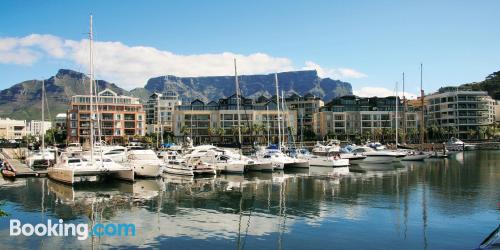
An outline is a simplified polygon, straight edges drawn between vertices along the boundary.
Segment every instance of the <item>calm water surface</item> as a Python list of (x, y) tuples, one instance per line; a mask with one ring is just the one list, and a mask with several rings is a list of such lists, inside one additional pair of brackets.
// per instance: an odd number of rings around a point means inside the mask
[[(195, 179), (168, 175), (159, 180), (139, 180), (134, 183), (102, 183), (71, 187), (41, 178), (19, 179), (15, 181), (0, 180), (0, 192), (1, 208), (10, 215), (0, 218), (0, 249), (42, 248), (47, 249), (70, 248), (132, 248), (139, 246), (148, 248), (191, 249), (205, 248), (212, 249), (472, 249), (500, 223), (500, 151), (479, 151), (454, 154), (449, 160), (430, 159), (425, 162), (405, 162), (357, 171), (341, 178), (332, 175), (330, 168), (312, 168), (306, 171), (292, 171), (238, 175), (224, 175), (213, 178)], [(15, 218), (34, 224), (62, 218), (67, 223), (135, 223), (137, 230), (136, 237), (94, 237), (80, 242), (74, 237), (9, 237), (9, 218)]]

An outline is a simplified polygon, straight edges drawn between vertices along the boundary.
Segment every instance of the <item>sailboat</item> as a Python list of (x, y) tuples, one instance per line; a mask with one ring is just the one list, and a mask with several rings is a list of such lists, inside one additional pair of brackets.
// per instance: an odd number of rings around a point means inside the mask
[[(405, 154), (407, 155), (400, 160), (404, 161), (422, 161), (430, 157), (430, 155), (425, 153), (421, 151), (410, 151)], [(398, 97), (398, 92), (397, 94), (398, 89), (397, 84), (396, 82), (396, 149), (398, 145), (398, 131), (397, 127), (399, 122), (398, 121), (398, 116), (397, 114), (398, 110), (397, 106), (399, 102)], [(405, 117), (403, 120), (404, 124), (404, 130), (406, 134), (406, 132), (405, 128), (406, 128), (406, 106), (404, 106), (404, 110), (405, 112), (403, 114)], [(403, 97), (404, 95), (404, 72), (403, 74)], [(405, 99), (404, 97), (403, 99), (403, 105), (405, 105), (406, 105)], [(422, 113), (424, 112), (423, 109), (423, 105), (422, 108)]]
[(46, 81), (42, 80), (42, 95), (41, 99), (42, 111), (41, 116), (42, 114), (41, 125), (41, 141), (42, 145), (40, 150), (31, 154), (31, 155), (27, 157), (26, 161), (27, 165), (31, 168), (39, 167), (43, 168), (47, 168), (51, 163), (55, 161), (55, 157), (56, 153), (54, 149), (48, 150), (45, 146), (45, 94), (46, 96), (45, 87), (45, 82)]
[[(90, 153), (85, 155), (75, 155), (69, 152), (63, 153), (57, 161), (54, 166), (47, 169), (49, 178), (71, 185), (78, 182), (91, 181), (99, 180), (103, 176), (108, 176), (119, 179), (134, 181), (134, 172), (132, 168), (123, 166), (115, 162), (111, 159), (103, 157), (101, 148), (99, 153), (97, 156), (94, 151), (94, 123), (93, 118), (95, 113), (93, 105), (94, 97), (94, 91), (93, 87), (94, 83), (93, 60), (93, 50), (92, 14), (90, 17), (90, 31), (89, 35), (90, 47), (90, 120)], [(97, 106), (99, 98), (96, 98)]]

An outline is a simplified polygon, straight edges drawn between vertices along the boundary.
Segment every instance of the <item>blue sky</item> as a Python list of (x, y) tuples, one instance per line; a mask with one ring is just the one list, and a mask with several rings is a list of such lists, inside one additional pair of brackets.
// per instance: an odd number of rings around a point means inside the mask
[(269, 73), (275, 71), (311, 68), (319, 68), (322, 76), (336, 78), (350, 82), (358, 93), (383, 93), (384, 89), (392, 91), (396, 81), (401, 81), (401, 73), (406, 72), (407, 92), (417, 93), (420, 63), (424, 62), (424, 89), (431, 92), (442, 86), (478, 81), (500, 68), (500, 34), (498, 30), (500, 1), (116, 1), (0, 1), (0, 90), (24, 80), (45, 78), (55, 74), (58, 68), (68, 68), (87, 72), (86, 43), (89, 14), (93, 13), (95, 35), (97, 42), (95, 54), (97, 76), (123, 85), (128, 89), (144, 85), (147, 78), (163, 74), (186, 75), (209, 75), (232, 74), (231, 57), (238, 57), (240, 72), (245, 73)]

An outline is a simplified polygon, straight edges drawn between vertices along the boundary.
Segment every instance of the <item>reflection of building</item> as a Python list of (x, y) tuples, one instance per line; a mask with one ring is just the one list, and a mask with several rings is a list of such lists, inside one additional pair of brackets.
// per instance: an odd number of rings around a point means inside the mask
[[(342, 134), (347, 135), (357, 135), (365, 133), (373, 133), (375, 129), (395, 129), (396, 125), (396, 96), (382, 98), (378, 97), (363, 98), (355, 96), (344, 96), (332, 100), (323, 107), (313, 116), (314, 132), (320, 136), (325, 136), (329, 134), (333, 134), (338, 135)], [(403, 101), (397, 98), (399, 102), (398, 115), (399, 128), (403, 128), (403, 122), (406, 121), (407, 129), (418, 127), (418, 122), (419, 118), (418, 113), (414, 107), (409, 106), (406, 113), (406, 120), (403, 119), (404, 110)]]
[(8, 118), (0, 118), (0, 139), (9, 139), (7, 140), (16, 139), (20, 139), (27, 134), (26, 124), (26, 120), (12, 120)]
[(65, 129), (67, 128), (67, 114), (63, 113), (60, 113), (56, 115), (55, 120), (55, 126), (56, 128)]
[[(109, 142), (120, 142), (125, 138), (137, 135), (141, 136), (145, 134), (145, 114), (143, 107), (138, 98), (118, 95), (113, 91), (106, 89), (98, 94), (99, 97), (98, 110), (94, 111), (100, 113), (101, 132), (103, 139)], [(91, 120), (90, 113), (90, 95), (77, 95), (72, 97), (70, 107), (68, 111), (68, 141), (81, 143), (87, 141), (89, 137)], [(96, 136), (100, 133), (97, 125), (97, 121), (94, 116), (94, 131)], [(94, 96), (94, 110), (96, 107), (95, 102), (97, 98)]]
[(467, 138), (470, 130), (478, 131), (481, 126), (487, 126), (493, 124), (495, 120), (495, 101), (484, 91), (477, 91), (463, 90), (456, 87), (441, 88), (438, 92), (426, 96), (425, 98), (428, 104), (427, 108), (426, 125), (430, 126), (434, 125), (448, 130), (454, 127), (455, 131), (457, 137)]
[(34, 136), (39, 136), (43, 134), (41, 133), (44, 133), (52, 127), (52, 123), (47, 121), (43, 122), (38, 120), (32, 120), (27, 124), (29, 133), (30, 134)]
[(286, 104), (289, 109), (297, 111), (297, 134), (303, 133), (309, 131), (313, 131), (313, 117), (315, 113), (319, 112), (319, 110), (324, 104), (323, 100), (309, 93), (303, 96), (301, 96), (294, 94), (290, 96), (285, 98)]
[(161, 123), (163, 126), (163, 132), (171, 132), (173, 129), (173, 115), (175, 107), (181, 105), (181, 101), (178, 94), (173, 91), (167, 91), (163, 93), (155, 93), (150, 96), (145, 107), (146, 114), (146, 118), (147, 130), (148, 133), (159, 132), (159, 124)]
[[(188, 104), (184, 104), (176, 108), (174, 119), (174, 135), (177, 137), (190, 136), (198, 143), (208, 142), (210, 140), (221, 142), (237, 142), (238, 133), (237, 130), (238, 119), (237, 112), (237, 99), (235, 94), (227, 98), (218, 100), (218, 102), (212, 101), (206, 104), (200, 100), (196, 100)], [(253, 142), (252, 137), (257, 135), (261, 138), (268, 136), (268, 131), (271, 139), (276, 143), (278, 134), (278, 116), (276, 102), (265, 99), (254, 100), (241, 97), (240, 112), (240, 117), (242, 129), (243, 142), (249, 143)], [(286, 111), (281, 113), (284, 118), (287, 127), (291, 127), (294, 135), (296, 134), (296, 111)], [(221, 131), (220, 135), (217, 130)]]

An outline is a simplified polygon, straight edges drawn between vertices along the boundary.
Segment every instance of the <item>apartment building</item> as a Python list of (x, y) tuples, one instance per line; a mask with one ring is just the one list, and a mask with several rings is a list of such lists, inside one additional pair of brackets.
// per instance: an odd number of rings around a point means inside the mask
[[(318, 112), (313, 115), (313, 129), (317, 136), (324, 137), (331, 134), (352, 136), (369, 133), (374, 134), (376, 129), (396, 129), (396, 120), (398, 121), (398, 128), (405, 129), (418, 128), (419, 121), (418, 110), (415, 106), (407, 106), (405, 112), (405, 106), (400, 98), (393, 97), (376, 97), (364, 98), (352, 96), (345, 96), (334, 99), (323, 107)], [(398, 104), (397, 120), (396, 118), (396, 100)], [(406, 121), (406, 126), (403, 125)]]
[[(174, 118), (174, 135), (179, 139), (188, 136), (194, 139), (196, 144), (213, 142), (224, 143), (234, 143), (238, 141), (238, 122), (237, 99), (236, 94), (229, 97), (206, 103), (200, 100), (195, 100), (188, 104), (184, 104), (176, 107)], [(258, 140), (264, 143), (268, 141), (276, 143), (278, 140), (278, 120), (278, 114), (276, 101), (263, 98), (255, 100), (240, 97), (240, 119), (243, 143), (251, 143)], [(291, 139), (297, 134), (297, 111), (293, 110), (281, 112), (281, 119), (284, 119), (285, 129), (281, 126), (282, 131), (285, 131), (285, 140)]]
[(434, 125), (443, 128), (448, 131), (453, 130), (456, 137), (463, 138), (468, 138), (469, 130), (478, 131), (480, 127), (484, 127), (494, 124), (496, 117), (495, 107), (496, 103), (485, 91), (472, 91), (465, 89), (461, 89), (457, 87), (444, 87), (435, 93), (425, 96), (427, 106), (426, 125), (430, 126)]
[(173, 118), (175, 107), (180, 105), (183, 103), (179, 97), (178, 93), (172, 90), (169, 90), (163, 93), (155, 93), (150, 96), (145, 107), (147, 129), (147, 133), (153, 133), (160, 132), (162, 126), (164, 132), (173, 132)]
[(126, 96), (121, 96), (109, 89), (106, 89), (98, 93), (98, 97), (94, 97), (94, 114), (99, 114), (100, 126), (98, 130), (97, 115), (94, 115), (91, 119), (90, 100), (90, 95), (76, 95), (71, 98), (70, 108), (67, 112), (67, 121), (68, 141), (84, 143), (89, 141), (90, 129), (91, 121), (94, 125), (94, 131), (96, 139), (100, 132), (102, 136), (101, 140), (104, 140), (109, 143), (120, 143), (135, 135), (145, 136), (145, 112), (138, 98)]
[(28, 131), (25, 120), (12, 120), (8, 118), (0, 118), (0, 139), (13, 140), (20, 140), (25, 136), (27, 135)]
[(288, 109), (297, 111), (297, 127), (298, 135), (305, 133), (309, 131), (313, 131), (313, 118), (315, 113), (319, 112), (319, 109), (324, 106), (324, 101), (319, 98), (309, 93), (303, 96), (293, 94), (285, 98), (285, 102)]
[(52, 123), (48, 121), (43, 122), (39, 120), (33, 120), (28, 123), (27, 124), (28, 133), (32, 135), (37, 137), (40, 136), (52, 127)]

